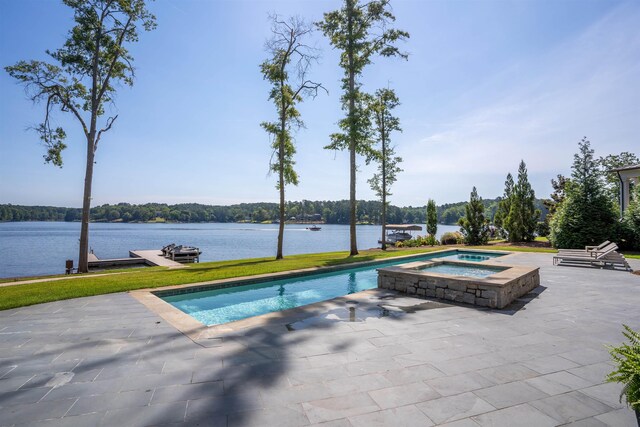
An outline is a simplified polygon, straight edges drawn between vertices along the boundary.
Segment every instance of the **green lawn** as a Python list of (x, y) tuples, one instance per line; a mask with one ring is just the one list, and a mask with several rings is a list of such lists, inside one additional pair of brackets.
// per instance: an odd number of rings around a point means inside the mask
[(548, 253), (556, 253), (558, 250), (551, 248), (530, 247), (520, 246), (510, 246), (508, 245), (502, 246), (498, 244), (489, 245), (485, 246), (465, 246), (465, 248), (474, 249), (501, 250), (499, 251), (525, 252)]
[[(272, 258), (261, 258), (191, 264), (181, 269), (170, 269), (159, 267), (125, 270), (120, 270), (107, 274), (103, 272), (88, 274), (81, 277), (60, 275), (56, 276), (48, 276), (44, 278), (64, 278), (60, 280), (54, 280), (35, 283), (0, 287), (0, 310), (14, 308), (47, 302), (147, 288), (152, 288), (201, 282), (279, 272), (316, 267), (327, 267), (345, 264), (448, 249), (447, 245), (423, 248), (410, 248), (401, 250), (379, 251), (363, 251), (355, 257), (350, 257), (347, 252), (338, 252), (287, 256), (284, 260), (276, 261)], [(554, 253), (554, 249), (544, 248), (491, 245), (460, 248), (531, 252)], [(625, 257), (640, 259), (640, 253), (629, 253)], [(1, 283), (27, 279), (28, 278), (0, 280)]]
[(283, 260), (276, 261), (272, 258), (261, 258), (191, 264), (181, 269), (170, 269), (159, 267), (131, 270), (122, 270), (116, 273), (104, 275), (88, 274), (83, 277), (66, 277), (62, 280), (51, 281), (0, 287), (0, 310), (25, 306), (46, 302), (132, 290), (211, 281), (216, 280), (316, 267), (327, 267), (351, 263), (440, 250), (448, 247), (433, 247), (431, 248), (414, 248), (400, 251), (394, 250), (386, 252), (378, 251), (363, 251), (355, 257), (350, 257), (347, 252), (324, 253), (288, 256)]

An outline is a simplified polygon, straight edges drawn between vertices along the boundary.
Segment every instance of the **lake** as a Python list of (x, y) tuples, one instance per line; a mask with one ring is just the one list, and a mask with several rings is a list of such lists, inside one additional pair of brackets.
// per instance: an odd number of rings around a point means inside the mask
[[(90, 246), (98, 258), (117, 258), (128, 257), (129, 250), (142, 249), (159, 249), (170, 243), (189, 245), (198, 247), (202, 250), (201, 261), (211, 261), (276, 256), (278, 224), (199, 223), (173, 224), (91, 223), (90, 228)], [(79, 245), (80, 223), (74, 222), (10, 222), (0, 224), (0, 278), (64, 273), (65, 259), (73, 259), (76, 267)], [(315, 232), (307, 230), (305, 224), (286, 224), (284, 242), (284, 256), (293, 254), (344, 251), (349, 249), (349, 225), (321, 224), (322, 230)], [(357, 227), (358, 249), (379, 248), (378, 242), (381, 232), (380, 226), (362, 225)], [(437, 236), (441, 236), (444, 232), (460, 230), (457, 226), (439, 225)], [(424, 235), (425, 231), (416, 233)]]

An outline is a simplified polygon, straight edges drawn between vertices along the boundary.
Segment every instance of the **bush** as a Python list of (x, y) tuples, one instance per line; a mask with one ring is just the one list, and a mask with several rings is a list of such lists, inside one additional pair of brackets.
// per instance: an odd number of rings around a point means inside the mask
[(640, 410), (640, 333), (633, 330), (626, 325), (623, 325), (624, 329), (623, 334), (629, 341), (618, 347), (609, 347), (609, 351), (616, 366), (614, 371), (607, 376), (607, 382), (618, 382), (623, 384), (622, 394), (620, 400), (624, 397), (628, 405), (638, 413)]
[(442, 236), (440, 240), (443, 245), (447, 245), (458, 244), (462, 243), (464, 239), (463, 235), (459, 232), (455, 231), (457, 232), (445, 232)]
[(395, 243), (395, 247), (399, 248), (406, 247), (434, 246), (439, 244), (438, 240), (434, 236), (428, 235), (426, 236), (416, 236), (415, 238)]
[(542, 237), (546, 237), (549, 235), (550, 231), (549, 224), (545, 221), (538, 221), (536, 225), (536, 229), (535, 229), (537, 236)]
[(430, 235), (425, 236), (423, 240), (425, 245), (434, 246), (439, 245), (439, 241), (437, 239), (434, 235), (430, 234)]

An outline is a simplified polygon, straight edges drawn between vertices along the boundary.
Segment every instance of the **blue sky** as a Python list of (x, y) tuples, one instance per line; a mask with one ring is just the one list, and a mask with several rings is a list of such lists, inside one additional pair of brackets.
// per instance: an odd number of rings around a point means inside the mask
[[(411, 54), (408, 61), (378, 58), (365, 70), (364, 89), (370, 91), (389, 85), (396, 90), (402, 104), (397, 110), (404, 132), (392, 136), (404, 170), (392, 190), (392, 205), (424, 205), (429, 197), (439, 204), (467, 200), (474, 184), (483, 198), (500, 196), (507, 172), (516, 173), (521, 158), (527, 163), (530, 179), (538, 197), (549, 197), (550, 179), (559, 173), (568, 174), (578, 140), (587, 135), (598, 155), (631, 151), (640, 155), (640, 2), (604, 0), (458, 0), (422, 1), (396, 0), (392, 2), (397, 27), (408, 31), (412, 37), (400, 46)], [(322, 13), (340, 7), (340, 1), (267, 1), (159, 0), (148, 5), (157, 16), (158, 30), (141, 34), (139, 43), (129, 47), (135, 58), (136, 80), (133, 88), (120, 87), (115, 104), (107, 111), (120, 115), (111, 131), (105, 134), (97, 153), (92, 203), (194, 202), (216, 204), (277, 200), (274, 176), (268, 176), (269, 139), (258, 123), (273, 119), (275, 111), (267, 99), (269, 88), (257, 68), (266, 57), (263, 44), (269, 36), (268, 12), (301, 16), (310, 21), (321, 20)], [(77, 123), (62, 113), (55, 118), (68, 132), (63, 169), (43, 164), (43, 150), (35, 133), (26, 129), (43, 118), (44, 105), (32, 105), (21, 87), (0, 71), (0, 203), (81, 206), (86, 144)], [(299, 187), (287, 187), (288, 200), (335, 200), (348, 198), (348, 153), (323, 150), (342, 115), (339, 103), (340, 91), (338, 55), (318, 32), (312, 39), (323, 52), (321, 62), (311, 72), (330, 91), (299, 106), (307, 128), (297, 133)], [(0, 66), (10, 65), (22, 59), (46, 59), (45, 50), (61, 47), (72, 24), (72, 12), (60, 2), (47, 0), (0, 1)], [(357, 198), (375, 199), (366, 181), (375, 170), (360, 161)]]

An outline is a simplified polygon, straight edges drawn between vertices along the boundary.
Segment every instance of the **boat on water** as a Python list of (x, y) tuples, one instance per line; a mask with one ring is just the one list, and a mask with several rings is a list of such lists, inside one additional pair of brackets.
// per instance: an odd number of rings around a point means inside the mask
[(314, 231), (320, 231), (321, 229), (322, 228), (316, 225), (312, 225), (312, 226), (306, 228), (307, 230)]
[(199, 262), (199, 256), (202, 252), (196, 247), (189, 246), (179, 245), (172, 243), (162, 248), (161, 251), (164, 257), (169, 258), (175, 261), (180, 262)]
[[(409, 232), (414, 231), (421, 231), (422, 227), (417, 225), (401, 224), (389, 224), (385, 226), (387, 233), (385, 237), (385, 244), (395, 244), (396, 242), (400, 242), (412, 239), (413, 235)], [(383, 243), (382, 240), (378, 240), (379, 245)]]

